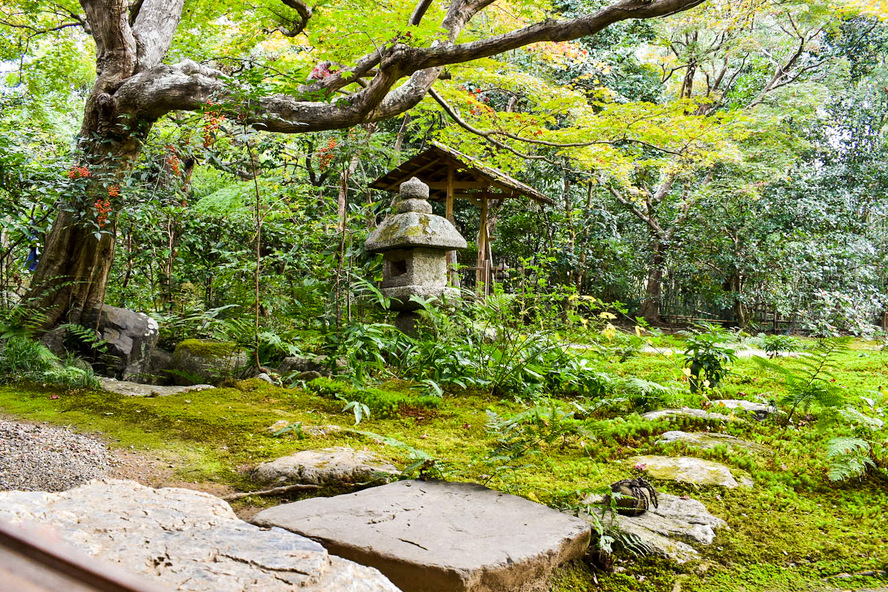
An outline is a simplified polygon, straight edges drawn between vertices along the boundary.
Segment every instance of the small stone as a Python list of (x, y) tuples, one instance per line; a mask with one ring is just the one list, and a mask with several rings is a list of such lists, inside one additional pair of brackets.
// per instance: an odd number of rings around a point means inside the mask
[(359, 483), (383, 481), (400, 473), (398, 469), (371, 451), (360, 451), (345, 447), (333, 447), (320, 450), (308, 450), (260, 464), (253, 473), (253, 478), (259, 482), (276, 486), (295, 484), (332, 485), (351, 485)]
[(645, 465), (645, 472), (653, 478), (691, 483), (703, 486), (722, 486), (727, 488), (752, 487), (754, 483), (751, 478), (743, 472), (738, 470), (739, 480), (734, 476), (730, 468), (722, 464), (691, 457), (643, 456), (637, 456), (628, 460), (636, 465)]
[(766, 419), (772, 415), (777, 411), (775, 407), (766, 404), (753, 402), (745, 400), (733, 399), (712, 400), (712, 407), (721, 406), (733, 410), (742, 410), (754, 416), (758, 420), (762, 420)]
[[(590, 513), (594, 513), (606, 522), (612, 516), (620, 530), (637, 536), (658, 554), (679, 563), (683, 563), (698, 558), (698, 553), (688, 542), (709, 546), (714, 541), (717, 528), (727, 528), (725, 521), (711, 514), (702, 503), (684, 496), (680, 497), (664, 493), (658, 493), (658, 507), (651, 507), (644, 514), (637, 516), (628, 516), (606, 513), (602, 518), (602, 510), (598, 507), (590, 508)], [(591, 496), (582, 501), (587, 505), (600, 506), (603, 501), (602, 496)]]
[(649, 412), (642, 415), (643, 419), (650, 420), (655, 420), (663, 418), (682, 417), (695, 418), (716, 421), (736, 421), (740, 419), (732, 415), (728, 415), (704, 411), (704, 410), (685, 407), (678, 409), (665, 409)]
[(429, 186), (416, 177), (412, 177), (411, 179), (401, 184), (399, 191), (400, 200), (413, 200), (411, 199), (427, 200), (429, 196)]
[(697, 432), (691, 433), (680, 431), (670, 431), (662, 434), (660, 438), (657, 442), (659, 444), (678, 442), (684, 443), (690, 446), (703, 449), (711, 449), (720, 446), (725, 446), (736, 449), (743, 449), (755, 452), (764, 452), (769, 449), (762, 445), (725, 434)]

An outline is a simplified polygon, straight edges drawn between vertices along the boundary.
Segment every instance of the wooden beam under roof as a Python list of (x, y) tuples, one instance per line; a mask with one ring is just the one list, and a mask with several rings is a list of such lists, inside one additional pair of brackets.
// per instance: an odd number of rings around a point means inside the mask
[(401, 184), (415, 176), (430, 186), (430, 200), (446, 200), (449, 182), (452, 190), (461, 189), (498, 190), (502, 191), (501, 197), (514, 198), (525, 196), (538, 203), (552, 205), (553, 200), (531, 187), (513, 178), (498, 170), (483, 164), (478, 160), (441, 144), (433, 143), (431, 147), (408, 160), (371, 183), (369, 187), (389, 191), (397, 191)]

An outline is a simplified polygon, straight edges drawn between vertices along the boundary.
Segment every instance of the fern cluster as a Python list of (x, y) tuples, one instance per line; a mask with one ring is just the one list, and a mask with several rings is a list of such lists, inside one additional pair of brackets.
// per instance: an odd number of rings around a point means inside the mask
[(61, 361), (42, 344), (22, 336), (11, 336), (0, 347), (0, 382), (10, 382), (24, 380), (56, 386), (66, 390), (91, 389), (96, 390), (102, 387), (89, 365), (72, 358)]
[(846, 395), (836, 382), (833, 372), (836, 367), (836, 356), (848, 349), (848, 338), (821, 339), (809, 355), (798, 358), (798, 368), (789, 368), (761, 358), (756, 358), (756, 362), (782, 375), (787, 395), (779, 402), (790, 409), (785, 422), (790, 423), (797, 410), (806, 410), (815, 403), (822, 408), (837, 408), (846, 404)]

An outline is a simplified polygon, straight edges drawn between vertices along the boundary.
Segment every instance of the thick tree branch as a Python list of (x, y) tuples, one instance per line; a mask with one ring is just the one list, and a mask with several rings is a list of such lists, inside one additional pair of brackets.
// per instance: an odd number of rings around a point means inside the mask
[(296, 11), (299, 17), (299, 21), (294, 21), (277, 13), (274, 14), (282, 21), (277, 30), (287, 37), (294, 37), (300, 34), (304, 30), (313, 14), (313, 9), (300, 0), (282, 0), (283, 4)]
[[(241, 114), (242, 121), (259, 129), (285, 133), (294, 133), (343, 128), (396, 116), (418, 104), (439, 75), (441, 66), (487, 57), (539, 41), (564, 41), (594, 34), (616, 22), (632, 18), (653, 18), (697, 6), (705, 0), (623, 0), (587, 16), (569, 20), (550, 20), (509, 33), (462, 44), (444, 44), (426, 48), (416, 48), (398, 44), (391, 48), (382, 47), (362, 58), (354, 68), (337, 73), (317, 85), (306, 87), (306, 91), (339, 89), (375, 67), (376, 74), (367, 86), (333, 102), (308, 101), (289, 96), (277, 95), (249, 101)], [(128, 79), (115, 97), (118, 113), (142, 116), (154, 120), (171, 110), (199, 110), (212, 95), (234, 97), (236, 89), (228, 87), (218, 75), (210, 74), (205, 69), (188, 62), (175, 67), (161, 66)], [(492, 0), (480, 0), (470, 3), (454, 0), (445, 22), (453, 39), (472, 15)], [(395, 87), (406, 76), (408, 81)]]
[(135, 72), (141, 72), (154, 67), (159, 64), (168, 50), (175, 32), (179, 24), (185, 0), (143, 0), (141, 7), (133, 23), (132, 30), (137, 42), (137, 63)]

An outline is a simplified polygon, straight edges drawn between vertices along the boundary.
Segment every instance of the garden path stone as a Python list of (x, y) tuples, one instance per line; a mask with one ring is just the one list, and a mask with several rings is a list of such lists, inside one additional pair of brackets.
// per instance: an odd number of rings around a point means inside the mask
[(711, 405), (715, 407), (721, 406), (733, 410), (740, 410), (745, 411), (759, 420), (763, 420), (776, 413), (776, 408), (770, 405), (745, 400), (731, 399), (712, 400)]
[(681, 442), (693, 447), (704, 449), (710, 449), (720, 446), (727, 446), (731, 448), (748, 450), (754, 452), (765, 452), (769, 449), (762, 445), (725, 434), (716, 433), (700, 432), (668, 431), (662, 434), (657, 443), (662, 444), (676, 442)]
[(645, 420), (655, 420), (663, 418), (684, 417), (702, 419), (716, 421), (735, 421), (741, 419), (735, 416), (710, 412), (704, 410), (686, 407), (676, 409), (665, 409), (649, 412), (642, 415)]
[(129, 571), (148, 576), (173, 590), (196, 592), (242, 592), (249, 590), (268, 592), (398, 592), (397, 588), (378, 571), (331, 555), (318, 543), (283, 529), (264, 530), (239, 519), (225, 501), (205, 493), (178, 488), (152, 489), (130, 481), (98, 481), (60, 493), (10, 491), (0, 493), (0, 517), (8, 521), (35, 525), (55, 538), (97, 558), (119, 564)]
[(638, 456), (628, 459), (638, 467), (643, 469), (651, 478), (690, 483), (702, 486), (722, 486), (728, 488), (751, 487), (755, 484), (750, 477), (741, 471), (735, 471), (740, 475), (739, 480), (735, 477), (730, 468), (722, 464), (692, 457), (644, 456)]
[(396, 467), (375, 453), (346, 447), (332, 447), (319, 450), (307, 450), (258, 465), (252, 475), (254, 480), (264, 484), (279, 486), (294, 484), (337, 485), (384, 481), (388, 478), (401, 473)]
[[(600, 520), (607, 525), (609, 520), (614, 520), (621, 531), (637, 536), (658, 554), (678, 563), (682, 563), (699, 558), (699, 554), (689, 543), (709, 545), (714, 541), (717, 528), (727, 528), (725, 521), (711, 514), (701, 502), (684, 497), (680, 497), (664, 493), (658, 493), (659, 507), (652, 507), (639, 516), (626, 516), (608, 512)], [(593, 506), (600, 505), (604, 496), (590, 496), (582, 503)], [(601, 516), (602, 512), (601, 508), (590, 508), (590, 512)]]
[(167, 396), (210, 389), (215, 387), (206, 384), (189, 386), (159, 386), (132, 382), (103, 377), (99, 377), (103, 390), (125, 396), (140, 397), (148, 397)]
[(251, 521), (261, 526), (279, 526), (319, 541), (332, 553), (378, 569), (405, 592), (526, 592), (543, 589), (550, 573), (558, 564), (582, 556), (588, 547), (591, 529), (585, 521), (522, 498), (495, 491), (476, 484), (432, 481), (401, 481), (333, 498), (314, 498), (270, 508), (256, 515)]

